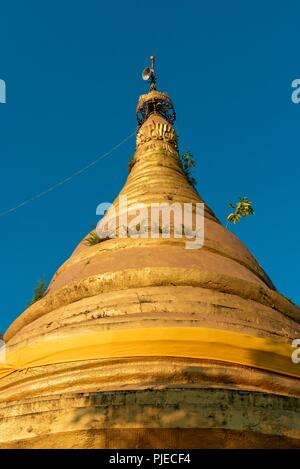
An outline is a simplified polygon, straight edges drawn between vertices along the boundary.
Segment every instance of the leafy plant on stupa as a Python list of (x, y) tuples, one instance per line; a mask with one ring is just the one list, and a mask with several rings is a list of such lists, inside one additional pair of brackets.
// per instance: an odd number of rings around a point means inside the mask
[(35, 287), (33, 296), (31, 300), (28, 304), (29, 307), (37, 301), (44, 297), (45, 293), (46, 293), (47, 287), (46, 283), (44, 279), (40, 279), (36, 287)]
[(132, 154), (129, 159), (128, 162), (128, 173), (130, 173), (135, 163), (135, 159), (134, 161), (135, 154)]
[(231, 223), (235, 224), (240, 221), (241, 217), (247, 217), (254, 214), (255, 213), (252, 206), (252, 202), (250, 201), (248, 197), (244, 196), (245, 197), (239, 197), (238, 203), (234, 204), (230, 203), (229, 207), (235, 210), (227, 215), (227, 220), (226, 227), (227, 227), (229, 223)]
[(113, 231), (109, 232), (108, 232), (107, 236), (103, 237), (100, 238), (97, 233), (93, 231), (93, 232), (90, 233), (84, 241), (85, 244), (91, 246), (95, 245), (104, 241), (111, 239), (111, 235), (113, 238)]
[(187, 152), (185, 153), (180, 155), (179, 160), (182, 169), (188, 181), (193, 187), (195, 189), (197, 188), (195, 187), (197, 183), (196, 179), (192, 176), (191, 171), (192, 173), (192, 168), (196, 167), (197, 164), (191, 152)]
[(96, 232), (93, 232), (89, 234), (85, 240), (85, 244), (89, 245), (90, 246), (95, 245), (104, 240), (100, 238)]

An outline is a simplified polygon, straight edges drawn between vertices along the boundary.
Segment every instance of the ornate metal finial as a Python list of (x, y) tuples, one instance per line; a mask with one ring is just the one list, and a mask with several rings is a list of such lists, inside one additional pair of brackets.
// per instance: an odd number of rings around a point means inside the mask
[(138, 125), (141, 126), (146, 120), (150, 115), (155, 114), (161, 115), (165, 119), (171, 124), (175, 121), (176, 115), (174, 107), (171, 100), (167, 94), (156, 90), (156, 78), (154, 66), (155, 60), (155, 56), (150, 56), (151, 66), (144, 69), (142, 75), (143, 80), (150, 82), (150, 90), (148, 94), (140, 96), (137, 108), (137, 117)]
[(143, 70), (142, 77), (144, 81), (148, 81), (150, 84), (150, 91), (152, 91), (156, 90), (156, 79), (154, 66), (155, 62), (155, 56), (151, 55), (153, 56), (150, 56), (151, 66), (149, 67), (147, 67)]

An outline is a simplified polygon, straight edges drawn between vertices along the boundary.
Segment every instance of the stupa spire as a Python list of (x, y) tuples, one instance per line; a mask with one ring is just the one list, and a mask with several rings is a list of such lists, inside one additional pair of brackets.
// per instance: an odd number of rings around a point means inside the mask
[(176, 118), (175, 110), (172, 102), (170, 98), (167, 93), (163, 92), (157, 90), (156, 85), (156, 75), (154, 66), (155, 62), (155, 56), (150, 56), (151, 66), (144, 69), (142, 73), (142, 77), (144, 81), (148, 81), (150, 84), (150, 90), (148, 94), (142, 95), (140, 96), (136, 112), (138, 124), (140, 126), (147, 120), (150, 115), (154, 114), (162, 116), (165, 119), (171, 124), (173, 124)]
[(150, 91), (152, 91), (156, 90), (156, 84), (155, 65), (155, 56), (153, 55), (150, 56), (150, 61), (151, 63), (150, 67), (147, 67), (143, 70), (142, 77), (144, 81), (148, 81), (150, 84)]

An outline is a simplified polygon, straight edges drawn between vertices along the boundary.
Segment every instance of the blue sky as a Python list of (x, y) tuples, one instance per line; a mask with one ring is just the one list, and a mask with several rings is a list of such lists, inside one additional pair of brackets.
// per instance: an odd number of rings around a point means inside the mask
[[(300, 77), (299, 44), (300, 3), (295, 1), (278, 2), (260, 1), (174, 1), (170, 2), (128, 1), (101, 2), (94, 0), (11, 1), (0, 4), (0, 77), (7, 83), (7, 103), (0, 106), (0, 212), (45, 189), (96, 158), (135, 130), (135, 107), (139, 95), (148, 89), (139, 77), (151, 54), (156, 52), (159, 88), (169, 92), (177, 112), (176, 126), (182, 151), (191, 151), (199, 163), (195, 171), (199, 192), (221, 220), (225, 221), (229, 203), (242, 195), (250, 196), (256, 211), (255, 217), (241, 221), (233, 230), (255, 255), (281, 292), (299, 304), (299, 165), (300, 143), (299, 137), (300, 105), (291, 103), (291, 81)], [(126, 180), (128, 159), (135, 149), (132, 138), (108, 158), (57, 190), (0, 219), (1, 298), (0, 305), (0, 332), (23, 311), (40, 277), (49, 281), (54, 273), (96, 221), (95, 209), (98, 203), (113, 200)]]

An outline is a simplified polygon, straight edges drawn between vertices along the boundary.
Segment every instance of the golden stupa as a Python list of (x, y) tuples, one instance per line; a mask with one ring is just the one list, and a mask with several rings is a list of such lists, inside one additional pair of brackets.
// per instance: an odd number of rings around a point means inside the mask
[[(300, 310), (279, 293), (253, 256), (237, 237), (221, 225), (211, 209), (205, 203), (204, 246), (197, 249), (186, 249), (184, 238), (168, 237), (114, 237), (90, 246), (84, 239), (55, 274), (44, 297), (28, 308), (6, 331), (6, 359), (0, 366), (0, 448), (233, 448), (300, 447), (300, 367), (291, 360), (292, 340), (300, 336)], [(199, 195), (189, 183), (180, 165), (176, 134), (172, 125), (176, 115), (168, 94), (157, 91), (152, 67), (149, 74), (152, 83), (150, 92), (140, 97), (137, 111), (139, 127), (137, 133), (136, 150), (130, 173), (120, 195), (127, 196), (128, 203), (202, 203)], [(117, 210), (119, 201), (118, 197), (113, 204)]]

